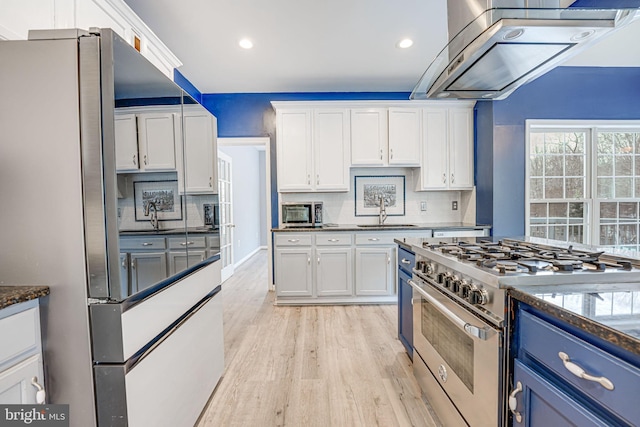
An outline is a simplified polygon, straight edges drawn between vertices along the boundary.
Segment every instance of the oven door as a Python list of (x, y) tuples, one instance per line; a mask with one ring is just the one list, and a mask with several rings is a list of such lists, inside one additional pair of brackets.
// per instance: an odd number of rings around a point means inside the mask
[(414, 349), (469, 426), (497, 426), (499, 418), (500, 381), (502, 357), (501, 353), (502, 333), (483, 321), (427, 283), (414, 275), (409, 282), (413, 289), (413, 311)]

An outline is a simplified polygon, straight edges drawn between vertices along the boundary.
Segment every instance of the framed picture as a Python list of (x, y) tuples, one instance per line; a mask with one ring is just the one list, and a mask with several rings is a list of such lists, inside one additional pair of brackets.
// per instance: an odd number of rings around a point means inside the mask
[(380, 212), (380, 203), (381, 197), (384, 201), (385, 210), (388, 216), (405, 216), (405, 176), (355, 176), (355, 216), (377, 216)]
[(178, 191), (178, 184), (177, 180), (172, 180), (168, 181), (137, 181), (133, 183), (134, 191), (135, 221), (148, 221), (151, 216), (145, 216), (145, 211), (149, 203), (153, 202), (157, 210), (157, 217), (159, 221), (182, 220), (182, 200)]

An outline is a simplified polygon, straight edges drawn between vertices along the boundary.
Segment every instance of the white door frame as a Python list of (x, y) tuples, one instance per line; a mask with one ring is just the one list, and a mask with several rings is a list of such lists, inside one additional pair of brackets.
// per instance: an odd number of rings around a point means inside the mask
[[(222, 152), (217, 152), (218, 164), (218, 185), (220, 185), (220, 173), (221, 169), (220, 164), (222, 162), (229, 164), (229, 177), (230, 191), (226, 192), (227, 198), (224, 202), (229, 204), (231, 208), (225, 223), (222, 219), (224, 208), (220, 199), (220, 194), (218, 200), (220, 220), (220, 243), (222, 263), (221, 280), (223, 282), (233, 275), (235, 266), (234, 263), (234, 226), (233, 219), (234, 215), (233, 208), (233, 188), (232, 171), (233, 166), (231, 157)], [(227, 235), (227, 257), (223, 256), (223, 249), (224, 247), (222, 239), (225, 232)]]
[(261, 146), (265, 148), (266, 196), (266, 211), (267, 217), (266, 221), (267, 233), (267, 252), (268, 270), (267, 274), (269, 286), (269, 290), (274, 291), (275, 287), (273, 282), (272, 241), (270, 230), (272, 221), (271, 208), (271, 171), (270, 148), (270, 137), (226, 137), (228, 138), (219, 137), (217, 140), (218, 147), (247, 146)]

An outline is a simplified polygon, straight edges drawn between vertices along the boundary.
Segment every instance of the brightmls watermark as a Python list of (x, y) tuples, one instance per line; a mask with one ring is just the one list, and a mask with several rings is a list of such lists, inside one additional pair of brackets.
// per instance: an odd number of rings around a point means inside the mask
[(0, 427), (32, 426), (39, 427), (69, 427), (69, 404), (35, 405), (25, 405), (15, 404), (13, 405), (0, 405)]

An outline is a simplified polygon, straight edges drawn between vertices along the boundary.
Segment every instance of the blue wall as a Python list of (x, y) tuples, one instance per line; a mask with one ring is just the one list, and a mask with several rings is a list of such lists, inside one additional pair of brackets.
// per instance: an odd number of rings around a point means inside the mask
[(186, 77), (182, 75), (178, 69), (174, 69), (174, 82), (177, 84), (193, 98), (200, 103), (202, 103), (202, 94)]
[(476, 104), (477, 124), (476, 176), (477, 180), (477, 222), (493, 224), (493, 234), (497, 236), (523, 235), (525, 231), (525, 126), (525, 119), (565, 119), (640, 120), (640, 68), (559, 67), (521, 87), (503, 101), (483, 101)]

